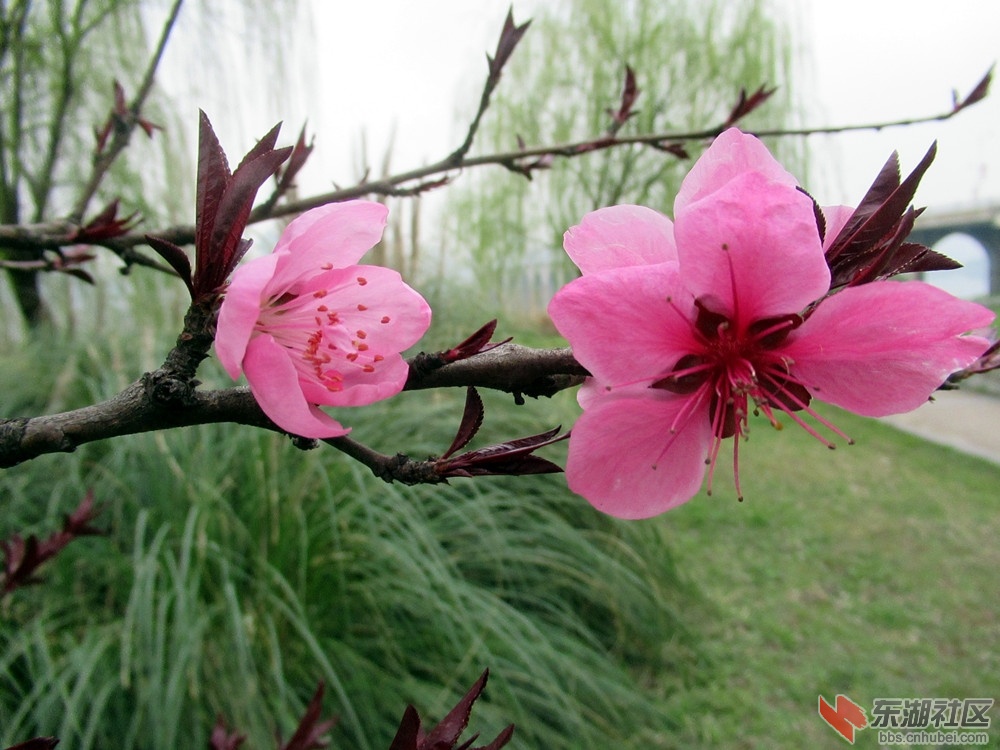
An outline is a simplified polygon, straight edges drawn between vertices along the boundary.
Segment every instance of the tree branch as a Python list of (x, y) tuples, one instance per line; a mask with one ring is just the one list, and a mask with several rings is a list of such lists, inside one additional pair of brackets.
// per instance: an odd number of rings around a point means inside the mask
[[(186, 332), (163, 367), (138, 379), (107, 401), (58, 414), (0, 420), (0, 468), (10, 467), (48, 453), (69, 452), (86, 443), (127, 435), (211, 423), (234, 423), (283, 432), (263, 413), (247, 387), (200, 391), (193, 388), (193, 371), (210, 342), (196, 341), (189, 351), (190, 341)], [(422, 372), (420, 364), (429, 358), (422, 354), (410, 360), (411, 376), (404, 389), (409, 390), (473, 385), (504, 391), (515, 395), (550, 396), (563, 389), (579, 384), (587, 373), (573, 358), (569, 349), (536, 349), (508, 344), (481, 354)], [(337, 438), (324, 441), (370, 467), (375, 474), (390, 481), (426, 482), (431, 475), (428, 462), (414, 462), (403, 456), (384, 456), (347, 438)], [(197, 330), (197, 321), (187, 324), (186, 329)]]

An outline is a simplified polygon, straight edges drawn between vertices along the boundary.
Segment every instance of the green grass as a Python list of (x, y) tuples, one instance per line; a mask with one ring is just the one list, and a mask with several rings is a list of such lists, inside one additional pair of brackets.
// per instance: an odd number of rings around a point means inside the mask
[[(47, 456), (0, 474), (0, 534), (50, 530), (90, 486), (109, 507), (102, 518), (110, 537), (76, 541), (45, 570), (45, 585), (17, 592), (0, 605), (0, 748), (40, 733), (60, 736), (67, 748), (202, 748), (217, 714), (251, 736), (246, 747), (271, 748), (276, 730), (288, 736), (318, 680), (327, 682), (326, 713), (340, 716), (333, 747), (384, 749), (407, 701), (432, 720), (439, 718), (488, 665), (493, 676), (471, 724), (489, 738), (510, 720), (517, 723), (516, 748), (787, 748), (843, 746), (816, 713), (817, 696), (844, 693), (868, 708), (875, 697), (998, 697), (1000, 613), (996, 584), (1000, 468), (831, 409), (828, 414), (859, 443), (830, 452), (794, 427), (777, 434), (761, 422), (741, 453), (745, 502), (740, 504), (721, 473), (714, 493), (649, 522), (629, 523), (606, 518), (566, 490), (561, 477), (462, 480), (437, 488), (388, 486), (328, 448), (302, 453), (278, 436), (218, 424), (85, 446), (73, 455)], [(141, 334), (123, 322), (115, 335), (96, 335), (85, 320), (73, 320), (73, 333), (26, 345), (8, 340), (0, 360), (2, 414), (51, 412), (102, 398), (155, 364), (170, 335)], [(359, 439), (383, 451), (428, 455), (446, 448), (461, 413), (462, 393), (409, 393), (377, 407), (340, 413)], [(476, 445), (571, 422), (576, 410), (571, 393), (516, 408), (503, 396), (486, 393), (487, 419)], [(148, 308), (169, 321), (177, 312), (172, 302), (137, 283), (123, 286), (116, 307)], [(452, 345), (484, 320), (464, 324), (442, 315), (427, 347)], [(859, 733), (857, 747), (876, 747), (872, 731)], [(212, 363), (205, 380), (224, 382)], [(547, 343), (535, 333), (518, 341)], [(565, 445), (547, 449), (558, 461)]]
[[(663, 693), (670, 714), (682, 720), (683, 728), (667, 742), (670, 747), (784, 748), (836, 746), (838, 736), (817, 717), (817, 695), (845, 694), (868, 709), (876, 697), (994, 697), (1000, 680), (1000, 601), (996, 596), (996, 572), (1000, 567), (1000, 467), (931, 444), (877, 423), (830, 409), (825, 412), (858, 443), (830, 452), (804, 435), (758, 428), (742, 453), (745, 503), (739, 504), (720, 481), (714, 497), (701, 496), (662, 520), (664, 539), (684, 573), (710, 603), (686, 622), (699, 630), (708, 667), (697, 685), (678, 691), (669, 681)], [(856, 747), (877, 747), (874, 729), (857, 735)], [(1000, 712), (993, 710), (993, 725), (1000, 723)]]

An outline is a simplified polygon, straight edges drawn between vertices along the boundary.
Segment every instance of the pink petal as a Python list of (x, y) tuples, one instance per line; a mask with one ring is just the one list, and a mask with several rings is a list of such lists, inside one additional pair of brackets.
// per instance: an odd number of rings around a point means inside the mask
[(730, 128), (719, 135), (693, 166), (683, 181), (674, 204), (675, 218), (683, 208), (711, 194), (732, 180), (747, 172), (759, 172), (773, 182), (792, 187), (798, 186), (796, 179), (777, 162), (762, 142), (754, 136), (742, 133), (738, 128)]
[(715, 312), (725, 314), (745, 325), (759, 319), (799, 312), (829, 290), (830, 273), (824, 258), (811, 199), (793, 187), (771, 181), (761, 173), (750, 172), (734, 178), (706, 198), (690, 205), (677, 214), (675, 230), (682, 273), (689, 290)]
[(649, 208), (633, 205), (620, 205), (600, 209), (587, 214), (580, 223), (567, 231), (564, 236), (564, 248), (574, 262), (584, 274), (626, 266), (647, 265), (677, 260), (676, 250), (673, 238), (673, 224), (668, 218)]
[(697, 348), (691, 322), (694, 316), (692, 299), (681, 289), (677, 263), (662, 263), (649, 266), (632, 266), (581, 277), (562, 288), (549, 303), (548, 312), (557, 329), (570, 342), (576, 359), (603, 384), (614, 386), (661, 377), (669, 371), (681, 357)]
[(664, 512), (686, 501), (699, 491), (705, 471), (705, 460), (710, 442), (710, 426), (706, 409), (696, 411), (684, 427), (672, 435), (669, 430), (679, 412), (687, 402), (686, 398), (654, 392), (645, 397), (605, 397), (592, 402), (572, 428), (566, 472), (569, 488), (584, 497), (600, 511), (621, 518), (636, 519), (650, 517)]
[(990, 310), (975, 303), (960, 300), (935, 287), (916, 281), (903, 282), (881, 281), (844, 289), (823, 301), (801, 327), (791, 335), (783, 353), (793, 359), (793, 374), (820, 399), (865, 416), (882, 416), (911, 410), (923, 404), (951, 373), (969, 365), (990, 345), (986, 338), (963, 334), (989, 325), (994, 316)]
[(248, 261), (237, 268), (228, 287), (219, 312), (215, 342), (217, 356), (229, 375), (235, 380), (239, 377), (245, 352), (255, 325), (259, 317), (265, 291), (273, 275), (277, 259), (273, 254)]
[(243, 363), (244, 371), (255, 399), (263, 411), (276, 425), (292, 434), (308, 438), (326, 438), (346, 435), (349, 430), (307, 401), (299, 384), (298, 374), (285, 349), (267, 335), (258, 335), (249, 342)]
[(370, 249), (381, 240), (388, 210), (383, 204), (359, 200), (325, 205), (308, 211), (290, 223), (283, 232), (273, 251), (281, 257), (275, 275), (275, 283), (280, 287), (279, 292), (287, 289), (304, 275), (317, 273), (323, 268), (353, 266)]

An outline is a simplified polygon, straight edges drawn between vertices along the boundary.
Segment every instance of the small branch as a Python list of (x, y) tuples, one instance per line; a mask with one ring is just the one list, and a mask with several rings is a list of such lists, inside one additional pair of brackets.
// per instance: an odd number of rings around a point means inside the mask
[(139, 114), (151, 90), (156, 72), (179, 13), (183, 0), (175, 0), (168, 17), (164, 24), (157, 47), (146, 70), (138, 91), (128, 109), (128, 117), (121, 119), (113, 129), (114, 135), (104, 150), (95, 156), (92, 173), (70, 215), (72, 220), (79, 223), (82, 219), (90, 202), (111, 166), (127, 145), (140, 119)]
[[(105, 402), (53, 415), (0, 420), (0, 468), (10, 467), (45, 454), (72, 451), (86, 443), (138, 433), (213, 423), (234, 423), (282, 432), (261, 410), (247, 387), (202, 391), (194, 389), (193, 372), (211, 344), (201, 334), (185, 332), (163, 367), (142, 377)], [(506, 344), (480, 355), (441, 366), (432, 372), (412, 375), (406, 386), (406, 390), (473, 385), (501, 390), (516, 395), (546, 396), (580, 383), (586, 373), (566, 349), (544, 350)], [(383, 456), (351, 440), (338, 438), (327, 442), (370, 467), (377, 476), (405, 482), (426, 481), (429, 470), (425, 462), (413, 462), (406, 458)], [(196, 333), (201, 323), (189, 317), (185, 329)], [(410, 360), (411, 371), (419, 368), (420, 355)]]

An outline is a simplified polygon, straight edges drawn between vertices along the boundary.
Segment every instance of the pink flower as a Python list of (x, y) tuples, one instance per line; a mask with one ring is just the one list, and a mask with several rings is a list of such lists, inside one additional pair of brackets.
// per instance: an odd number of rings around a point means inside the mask
[(399, 353), (415, 343), (429, 327), (431, 311), (424, 299), (389, 268), (356, 264), (363, 254), (380, 240), (388, 210), (377, 202), (353, 201), (328, 205), (306, 212), (286, 226), (272, 254), (245, 263), (235, 271), (220, 310), (215, 345), (221, 363), (235, 380), (243, 372), (260, 407), (273, 422), (290, 433), (309, 438), (339, 437), (350, 431), (317, 407), (322, 406), (360, 406), (393, 396), (401, 390), (408, 376), (408, 366)]
[[(830, 293), (830, 276), (812, 202), (758, 140), (734, 128), (721, 134), (687, 175), (675, 202), (675, 222), (642, 206), (617, 206), (592, 212), (565, 234), (565, 249), (584, 274), (560, 290), (548, 305), (551, 318), (591, 377), (578, 396), (584, 411), (571, 432), (567, 470), (568, 485), (602, 511), (622, 518), (642, 518), (658, 514), (689, 500), (700, 489), (708, 463), (708, 489), (723, 439), (734, 437), (733, 465), (739, 494), (738, 441), (747, 436), (749, 413), (761, 413), (776, 427), (781, 413), (831, 447), (814, 423), (847, 438), (808, 406), (813, 396), (862, 415), (879, 416), (916, 409), (953, 372), (973, 363), (988, 346), (987, 339), (966, 333), (990, 325), (992, 312), (920, 282), (878, 281)], [(839, 208), (827, 211), (828, 237), (832, 240), (852, 212)]]

